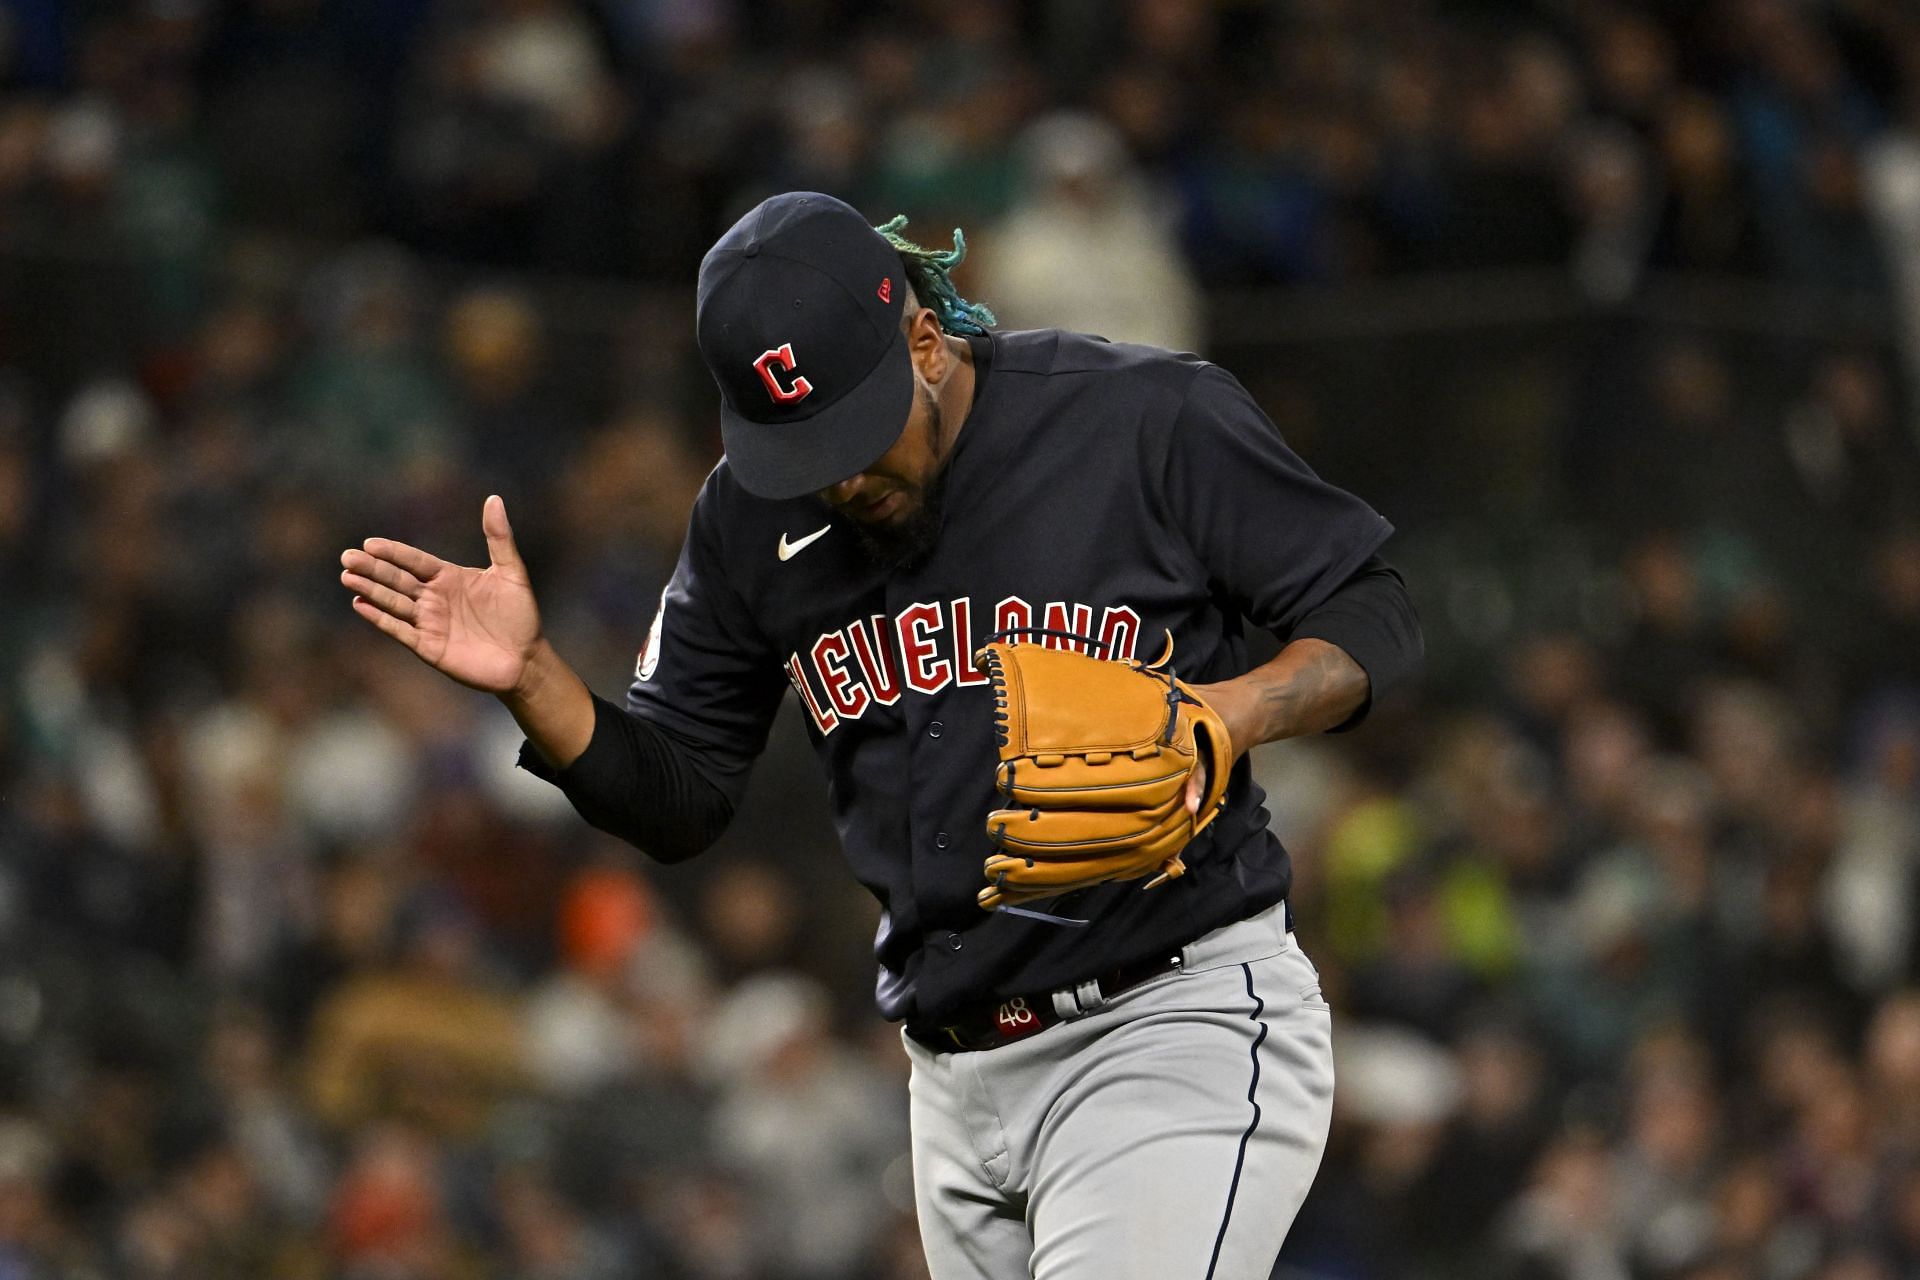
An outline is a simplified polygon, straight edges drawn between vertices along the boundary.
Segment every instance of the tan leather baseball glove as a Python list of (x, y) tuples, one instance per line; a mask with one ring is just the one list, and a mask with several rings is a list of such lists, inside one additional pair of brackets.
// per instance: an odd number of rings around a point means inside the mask
[[(1166, 668), (1173, 647), (1154, 663), (1109, 660), (1031, 643), (989, 643), (975, 657), (993, 683), (1000, 734), (996, 786), (1008, 805), (989, 814), (987, 829), (996, 849), (984, 864), (988, 884), (977, 897), (982, 907), (992, 910), (1112, 881), (1155, 876), (1148, 889), (1185, 872), (1181, 851), (1222, 809), (1231, 769), (1229, 736), (1220, 717)], [(1205, 792), (1196, 817), (1184, 804), (1188, 780), (1194, 769), (1205, 770)]]

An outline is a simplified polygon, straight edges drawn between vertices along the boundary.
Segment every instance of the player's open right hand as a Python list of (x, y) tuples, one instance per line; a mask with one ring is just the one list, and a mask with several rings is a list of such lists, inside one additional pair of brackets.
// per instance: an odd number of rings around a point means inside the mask
[(351, 606), (361, 617), (408, 648), (423, 661), (463, 684), (492, 694), (509, 695), (519, 687), (542, 635), (535, 595), (513, 539), (502, 498), (496, 495), (485, 500), (482, 519), (491, 564), (483, 569), (451, 564), (415, 547), (382, 538), (369, 538), (361, 548), (343, 551), (341, 583), (355, 593)]

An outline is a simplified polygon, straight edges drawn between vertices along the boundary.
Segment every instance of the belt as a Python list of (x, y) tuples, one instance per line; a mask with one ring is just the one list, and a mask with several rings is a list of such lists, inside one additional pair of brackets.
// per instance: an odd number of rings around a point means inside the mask
[(1180, 969), (1182, 958), (1178, 952), (1116, 967), (1093, 980), (1047, 993), (980, 1002), (962, 1009), (945, 1024), (907, 1023), (905, 1030), (914, 1040), (938, 1052), (967, 1052), (993, 1049), (1026, 1037), (1058, 1023), (1094, 1011), (1111, 998), (1150, 979)]

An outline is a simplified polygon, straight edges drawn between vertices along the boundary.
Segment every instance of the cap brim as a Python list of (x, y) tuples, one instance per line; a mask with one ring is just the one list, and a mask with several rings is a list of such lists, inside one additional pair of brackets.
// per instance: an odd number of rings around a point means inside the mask
[(905, 333), (897, 330), (887, 351), (860, 385), (829, 407), (804, 420), (771, 424), (751, 421), (735, 413), (723, 400), (720, 408), (723, 443), (730, 470), (748, 492), (765, 499), (790, 499), (822, 490), (860, 473), (887, 452), (903, 432), (912, 408), (915, 381)]

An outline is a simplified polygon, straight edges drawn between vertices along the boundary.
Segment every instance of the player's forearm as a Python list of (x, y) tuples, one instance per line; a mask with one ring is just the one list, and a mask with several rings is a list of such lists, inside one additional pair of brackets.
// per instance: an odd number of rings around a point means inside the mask
[(1236, 679), (1198, 688), (1198, 692), (1220, 714), (1232, 737), (1235, 757), (1260, 744), (1325, 731), (1344, 723), (1368, 701), (1370, 684), (1366, 671), (1338, 646), (1315, 637), (1293, 641), (1270, 661)]
[(542, 639), (516, 687), (500, 697), (540, 756), (555, 769), (565, 769), (584, 753), (594, 733), (595, 711), (592, 696), (583, 681), (546, 640)]

